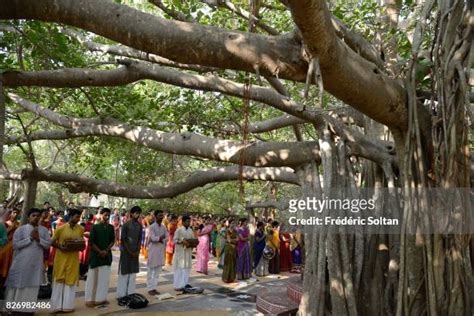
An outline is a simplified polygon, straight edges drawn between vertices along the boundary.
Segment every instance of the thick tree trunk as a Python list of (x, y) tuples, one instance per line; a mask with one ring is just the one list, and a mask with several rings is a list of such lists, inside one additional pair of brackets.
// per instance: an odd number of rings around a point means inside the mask
[(23, 205), (22, 211), (21, 222), (23, 224), (27, 223), (28, 217), (27, 219), (27, 214), (28, 210), (35, 206), (35, 202), (37, 190), (37, 186), (38, 182), (36, 179), (30, 178), (28, 178), (23, 182), (25, 187)]

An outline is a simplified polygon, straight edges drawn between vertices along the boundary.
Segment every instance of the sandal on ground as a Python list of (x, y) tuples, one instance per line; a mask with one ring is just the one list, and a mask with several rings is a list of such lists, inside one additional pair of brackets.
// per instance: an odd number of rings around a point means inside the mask
[(148, 291), (148, 294), (152, 296), (159, 294), (156, 290), (152, 290)]
[(62, 310), (62, 313), (72, 313), (76, 310), (72, 309), (70, 310)]
[(96, 306), (96, 302), (92, 301), (87, 302), (85, 303), (86, 307), (87, 307), (91, 308)]

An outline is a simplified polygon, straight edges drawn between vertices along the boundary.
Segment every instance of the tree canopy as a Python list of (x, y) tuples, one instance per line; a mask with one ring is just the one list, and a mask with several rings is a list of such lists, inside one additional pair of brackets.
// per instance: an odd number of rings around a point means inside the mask
[[(73, 0), (0, 0), (0, 112), (0, 138), (3, 143), (1, 178), (26, 183), (25, 205), (33, 204), (37, 182), (45, 199), (54, 192), (63, 200), (65, 187), (71, 195), (80, 192), (155, 201), (168, 208), (221, 211), (267, 206), (284, 208), (285, 199), (313, 195), (321, 197), (337, 187), (357, 196), (359, 188), (387, 189), (393, 195), (399, 194), (394, 204), (378, 205), (380, 212), (399, 212), (405, 223), (416, 217), (421, 227), (433, 219), (429, 210), (440, 206), (418, 190), (432, 188), (472, 188), (472, 132), (471, 128), (473, 1), (457, 0), (436, 1), (388, 0), (327, 1), (321, 0), (203, 0), (199, 1)], [(398, 235), (348, 235), (314, 230), (306, 236), (305, 294), (299, 310), (310, 314), (363, 315), (470, 315), (474, 309), (472, 268), (474, 243), (471, 236), (444, 233), (408, 235), (403, 224)], [(456, 219), (469, 224), (470, 200), (462, 200), (464, 211)]]

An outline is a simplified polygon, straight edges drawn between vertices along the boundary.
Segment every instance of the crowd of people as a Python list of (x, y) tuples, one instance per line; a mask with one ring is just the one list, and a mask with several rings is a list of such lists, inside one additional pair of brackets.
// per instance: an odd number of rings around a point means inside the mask
[(0, 217), (0, 286), (5, 289), (5, 301), (20, 302), (35, 302), (41, 287), (51, 285), (50, 309), (54, 312), (74, 312), (75, 291), (80, 279), (85, 280), (85, 304), (89, 307), (109, 304), (107, 298), (114, 250), (120, 251), (116, 296), (120, 305), (121, 299), (135, 292), (136, 275), (140, 269), (140, 257), (147, 261), (147, 292), (152, 296), (160, 294), (157, 289), (160, 272), (165, 265), (172, 266), (174, 290), (181, 291), (190, 287), (189, 282), (193, 256), (196, 260), (195, 268), (198, 273), (207, 274), (211, 255), (218, 261), (218, 266), (222, 270), (222, 280), (227, 283), (249, 279), (252, 275), (261, 276), (283, 272), (300, 272), (303, 262), (303, 238), (299, 231), (291, 233), (283, 229), (279, 222), (272, 219), (256, 220), (255, 225), (249, 225), (247, 218), (224, 217), (193, 215), (175, 215), (159, 210), (151, 210), (144, 214), (139, 206), (132, 207), (128, 212), (105, 208), (92, 209), (70, 207), (66, 212), (58, 211), (46, 201), (42, 209), (32, 208), (27, 213), (27, 223), (20, 226), (20, 211), (16, 209), (10, 210)]

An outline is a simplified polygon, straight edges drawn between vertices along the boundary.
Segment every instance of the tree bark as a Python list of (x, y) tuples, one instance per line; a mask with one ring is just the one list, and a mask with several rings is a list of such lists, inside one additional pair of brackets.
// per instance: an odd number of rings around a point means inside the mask
[[(406, 98), (405, 92), (400, 83), (380, 72), (375, 65), (369, 62), (358, 55), (337, 38), (331, 19), (330, 13), (324, 0), (290, 0), (288, 3), (294, 20), (302, 34), (303, 40), (311, 55), (319, 58), (320, 65), (325, 89), (344, 102), (356, 108), (373, 119), (388, 126), (406, 129), (407, 125)], [(337, 89), (339, 94), (332, 93)]]
[[(230, 167), (221, 167), (201, 170), (195, 172), (183, 180), (173, 184), (165, 186), (155, 185), (142, 186), (132, 185), (124, 185), (110, 181), (104, 180), (99, 180), (76, 174), (58, 172), (36, 169), (23, 170), (21, 177), (22, 180), (34, 179), (35, 182), (42, 181), (64, 183), (72, 193), (79, 193), (83, 192), (92, 193), (101, 193), (113, 196), (142, 199), (152, 199), (171, 198), (206, 184), (237, 180), (241, 177), (238, 166), (232, 166)], [(263, 181), (278, 181), (299, 185), (298, 179), (291, 168), (264, 168), (244, 167), (242, 175), (245, 180), (252, 181), (258, 180)]]
[(27, 214), (28, 210), (34, 207), (36, 198), (37, 188), (38, 181), (36, 179), (32, 178), (28, 178), (23, 181), (23, 183), (25, 188), (24, 193), (24, 198), (23, 203), (21, 220), (21, 224), (25, 224), (28, 222), (28, 218)]
[(215, 27), (164, 19), (111, 1), (71, 0), (46, 0), (39, 3), (23, 0), (1, 0), (0, 4), (2, 8), (0, 19), (34, 19), (52, 22), (62, 23), (84, 29), (142, 51), (155, 54), (177, 62), (209, 66), (227, 69), (231, 69), (255, 72), (254, 66), (259, 65), (260, 74), (277, 75), (281, 78), (297, 78), (303, 81), (306, 73), (306, 63), (300, 57), (300, 44), (292, 38), (287, 36), (276, 37), (228, 30)]
[[(110, 119), (80, 119), (64, 116), (26, 100), (10, 92), (10, 97), (21, 106), (55, 124), (71, 129), (70, 135), (79, 135), (83, 136), (102, 135), (122, 138), (147, 147), (164, 152), (182, 155), (191, 155), (218, 161), (261, 167), (274, 167), (298, 165), (306, 161), (319, 160), (318, 142), (295, 142), (291, 143), (279, 142), (254, 142), (244, 145), (240, 141), (220, 140), (192, 133), (183, 133), (179, 134), (162, 132), (150, 128), (133, 126)], [(245, 151), (244, 160), (240, 159), (241, 151)]]

